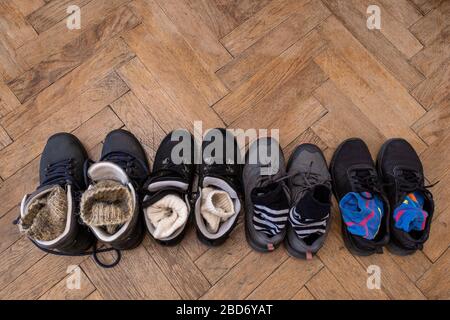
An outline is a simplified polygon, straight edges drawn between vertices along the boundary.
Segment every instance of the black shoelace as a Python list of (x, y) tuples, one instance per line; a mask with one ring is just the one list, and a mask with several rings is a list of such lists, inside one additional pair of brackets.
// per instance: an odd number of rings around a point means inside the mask
[(112, 162), (116, 164), (124, 170), (132, 182), (133, 181), (137, 181), (141, 186), (147, 177), (142, 177), (141, 172), (145, 172), (146, 164), (139, 159), (128, 153), (119, 151), (121, 152), (112, 152), (102, 157), (101, 161), (107, 161)]
[[(301, 171), (297, 173), (293, 174), (289, 177), (291, 180), (293, 185), (301, 188), (301, 192), (312, 189), (316, 186), (319, 185), (323, 185), (329, 182), (331, 182), (331, 180), (327, 179), (321, 179), (321, 175), (312, 171), (313, 162), (311, 160), (308, 171)], [(299, 182), (297, 178), (297, 177), (301, 178)]]
[(408, 194), (416, 191), (420, 191), (424, 193), (432, 199), (433, 197), (432, 193), (428, 189), (436, 185), (440, 181), (427, 186), (423, 184), (423, 179), (419, 173), (413, 170), (407, 169), (401, 169), (401, 173), (397, 175), (396, 174), (397, 189), (400, 193), (404, 193)]
[[(354, 169), (351, 178), (356, 192), (360, 193), (363, 198), (369, 200), (373, 199), (374, 195), (378, 194), (382, 194), (381, 186), (379, 182), (378, 177), (375, 171), (371, 169)], [(365, 196), (365, 191), (372, 195), (368, 197)]]
[(44, 177), (41, 186), (50, 185), (63, 185), (68, 184), (72, 185), (76, 189), (81, 189), (80, 187), (73, 178), (75, 161), (74, 159), (66, 159), (59, 161), (49, 165), (44, 169)]

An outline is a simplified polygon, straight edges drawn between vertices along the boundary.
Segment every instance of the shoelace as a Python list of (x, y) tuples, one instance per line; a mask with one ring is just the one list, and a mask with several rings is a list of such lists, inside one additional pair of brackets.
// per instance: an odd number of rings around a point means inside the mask
[(137, 158), (132, 155), (125, 152), (112, 152), (102, 157), (101, 161), (109, 161), (114, 163), (121, 167), (132, 181), (137, 181), (141, 183), (145, 181), (142, 181), (148, 177), (141, 177), (137, 171), (138, 167), (142, 169), (146, 167), (146, 166), (141, 160)]
[[(378, 194), (382, 194), (381, 188), (382, 188), (379, 182), (376, 174), (370, 169), (355, 169), (351, 178), (356, 192), (360, 193), (362, 197), (368, 200), (373, 199), (374, 195)], [(365, 192), (371, 193), (370, 197), (365, 196)]]
[(73, 174), (74, 174), (73, 170), (75, 163), (75, 159), (64, 159), (54, 163), (47, 166), (44, 170), (44, 178), (41, 186), (46, 185), (62, 185), (69, 184), (73, 185), (75, 189), (81, 189), (80, 187), (73, 178)]
[[(306, 171), (301, 171), (295, 174), (291, 174), (290, 179), (292, 179), (293, 183), (294, 186), (299, 187), (301, 192), (312, 189), (316, 186), (325, 184), (332, 181), (329, 179), (321, 179), (321, 178), (320, 174), (313, 172), (312, 171), (313, 161), (311, 161), (309, 167), (310, 168)], [(302, 177), (302, 183), (299, 183), (295, 182), (295, 181), (297, 177)]]
[(430, 185), (424, 185), (421, 176), (415, 171), (407, 169), (402, 169), (401, 174), (396, 177), (398, 190), (403, 193), (409, 193), (417, 191), (421, 191), (427, 195), (432, 199), (433, 197), (432, 193), (428, 189), (433, 187), (440, 182), (438, 181)]

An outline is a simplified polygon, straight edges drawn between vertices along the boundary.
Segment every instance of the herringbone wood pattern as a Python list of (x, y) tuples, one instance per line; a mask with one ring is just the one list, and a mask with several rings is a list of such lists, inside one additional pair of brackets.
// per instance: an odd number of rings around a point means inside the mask
[[(450, 170), (450, 0), (0, 0), (0, 298), (54, 299), (149, 298), (195, 299), (199, 298), (282, 299), (450, 299)], [(241, 222), (226, 244), (218, 248), (208, 248), (199, 243), (192, 229), (181, 245), (173, 248), (161, 247), (148, 237), (138, 249), (126, 252), (120, 265), (112, 270), (101, 269), (88, 257), (67, 258), (48, 255), (38, 250), (10, 224), (17, 215), (20, 198), (37, 186), (39, 157), (48, 136), (59, 131), (74, 132), (96, 160), (101, 148), (102, 140), (111, 129), (124, 127), (132, 131), (144, 145), (151, 159), (164, 134), (177, 127), (191, 128), (194, 120), (202, 120), (204, 128), (222, 126), (237, 128), (280, 128), (282, 146), (287, 154), (300, 142), (313, 142), (322, 147), (328, 158), (343, 139), (357, 135), (366, 140), (374, 156), (386, 138), (403, 137), (409, 140), (421, 155), (429, 182), (441, 181), (434, 189), (437, 206), (430, 238), (423, 251), (409, 257), (398, 257), (387, 253), (365, 258), (353, 256), (344, 248), (340, 233), (338, 213), (334, 211), (333, 227), (324, 247), (313, 261), (301, 261), (289, 257), (283, 248), (266, 255), (254, 252), (247, 246)], [(382, 10), (382, 30), (367, 30), (366, 9), (369, 4), (378, 4)], [(70, 31), (66, 28), (67, 7), (70, 3), (81, 7), (82, 29)], [(67, 290), (67, 265), (80, 265), (82, 272), (82, 290)], [(380, 265), (382, 272), (382, 290), (367, 290), (367, 266)]]

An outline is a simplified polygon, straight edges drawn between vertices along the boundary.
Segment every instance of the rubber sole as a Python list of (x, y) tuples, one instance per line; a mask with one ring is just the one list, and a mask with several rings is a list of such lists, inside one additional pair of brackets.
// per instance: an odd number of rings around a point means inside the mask
[[(301, 259), (303, 260), (307, 260), (307, 258), (306, 253), (300, 252), (296, 250), (291, 246), (289, 242), (288, 237), (286, 237), (284, 241), (284, 245), (289, 255), (295, 258)], [(313, 256), (317, 255), (314, 252)]]

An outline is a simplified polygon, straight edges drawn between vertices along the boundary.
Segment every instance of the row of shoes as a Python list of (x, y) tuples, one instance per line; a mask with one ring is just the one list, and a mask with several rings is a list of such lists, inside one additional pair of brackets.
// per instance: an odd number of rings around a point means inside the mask
[[(287, 251), (294, 257), (310, 259), (323, 245), (330, 226), (331, 193), (333, 192), (338, 203), (342, 222), (341, 227), (345, 245), (352, 254), (364, 256), (382, 252), (385, 245), (392, 253), (399, 255), (409, 255), (422, 248), (429, 236), (434, 209), (434, 202), (432, 194), (425, 185), (423, 167), (418, 155), (413, 148), (406, 140), (398, 138), (387, 140), (380, 149), (375, 164), (366, 143), (358, 138), (351, 138), (341, 143), (335, 151), (330, 164), (329, 170), (323, 154), (317, 146), (310, 144), (302, 144), (293, 152), (284, 171), (284, 157), (279, 158), (278, 171), (266, 176), (259, 176), (254, 165), (245, 164), (243, 175), (245, 191), (247, 240), (254, 249), (264, 252), (273, 250), (284, 240)], [(250, 147), (249, 153), (255, 152), (259, 143), (278, 144), (274, 139), (260, 140)]]
[[(309, 259), (322, 247), (330, 226), (332, 191), (339, 202), (344, 242), (351, 252), (362, 255), (382, 252), (382, 246), (388, 244), (397, 254), (409, 254), (422, 247), (428, 236), (434, 208), (432, 195), (424, 185), (423, 169), (415, 150), (403, 139), (390, 140), (381, 148), (376, 168), (365, 143), (359, 139), (346, 140), (336, 151), (329, 170), (323, 152), (314, 144), (303, 144), (297, 147), (286, 164), (281, 148), (275, 138), (259, 138), (249, 146), (246, 156), (242, 158), (236, 138), (229, 130), (215, 128), (206, 133), (198, 149), (193, 137), (187, 130), (176, 130), (165, 137), (157, 150), (151, 170), (144, 150), (137, 138), (127, 131), (119, 129), (109, 133), (104, 142), (100, 158), (96, 163), (90, 160), (81, 142), (72, 134), (60, 133), (50, 137), (41, 156), (40, 169), (40, 184), (36, 191), (24, 197), (16, 224), (36, 246), (47, 252), (60, 255), (92, 255), (97, 263), (104, 267), (113, 267), (120, 261), (121, 251), (136, 248), (141, 242), (146, 231), (162, 245), (176, 245), (182, 240), (191, 222), (195, 225), (198, 238), (207, 245), (216, 246), (225, 242), (237, 223), (241, 208), (245, 207), (245, 228), (247, 241), (253, 249), (263, 252), (274, 251), (283, 241), (291, 256)], [(108, 251), (116, 251), (116, 259), (108, 263), (99, 258), (99, 254)], [(420, 200), (412, 210), (411, 205), (416, 199)]]

